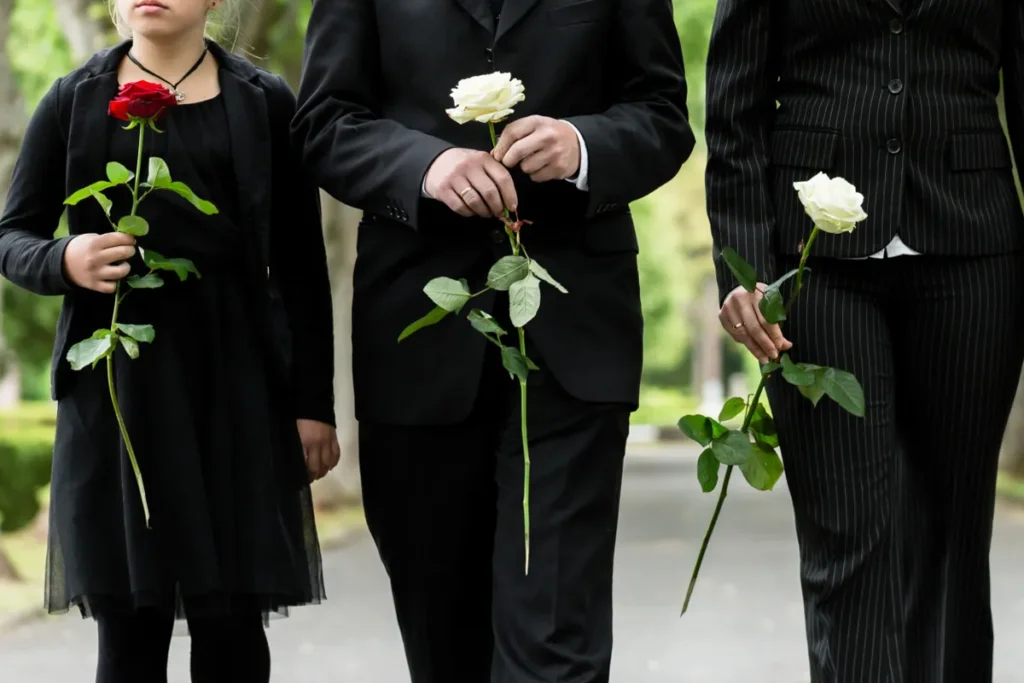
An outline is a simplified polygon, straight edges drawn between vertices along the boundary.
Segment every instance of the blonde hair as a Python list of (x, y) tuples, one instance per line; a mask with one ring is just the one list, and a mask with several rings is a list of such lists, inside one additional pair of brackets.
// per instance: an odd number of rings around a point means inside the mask
[[(221, 0), (216, 8), (208, 13), (206, 28), (206, 34), (209, 38), (228, 45), (232, 51), (238, 40), (241, 29), (241, 0)], [(118, 9), (117, 0), (107, 0), (108, 10), (112, 21), (119, 35), (123, 38), (131, 38), (132, 32)]]

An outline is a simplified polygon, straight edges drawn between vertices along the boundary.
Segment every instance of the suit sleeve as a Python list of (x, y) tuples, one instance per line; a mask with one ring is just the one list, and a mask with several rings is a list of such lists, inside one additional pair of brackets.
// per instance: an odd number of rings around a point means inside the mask
[(1006, 17), (1004, 23), (1003, 51), (1002, 58), (1004, 105), (1007, 125), (1014, 159), (1020, 175), (1024, 166), (1024, 3), (1019, 0), (1008, 0), (1005, 4)]
[(673, 17), (671, 0), (620, 0), (616, 16), (612, 19), (614, 55), (608, 58), (614, 70), (611, 76), (615, 103), (600, 114), (566, 117), (566, 121), (573, 125), (584, 140), (588, 155), (587, 184), (590, 195), (588, 213), (593, 214), (602, 206), (623, 206), (650, 193), (673, 178), (693, 150), (695, 139), (688, 120), (685, 72), (679, 40)]
[(74, 289), (64, 274), (63, 255), (69, 238), (54, 239), (64, 208), (64, 182), (67, 152), (65, 138), (59, 122), (60, 79), (43, 97), (30, 120), (16, 162), (0, 222), (0, 274), (18, 286), (40, 295), (61, 295)]
[(334, 426), (334, 334), (331, 288), (322, 226), (318, 187), (303, 166), (298, 152), (289, 135), (289, 124), (295, 110), (295, 100), (289, 87), (283, 80), (277, 80), (272, 97), (273, 138), (277, 141), (274, 166), (270, 258), (271, 277), (282, 298), (291, 336), (291, 382), (296, 418), (316, 420)]
[(293, 132), (318, 185), (345, 204), (401, 222), (413, 228), (417, 228), (422, 184), (427, 170), (437, 156), (454, 145), (383, 117), (380, 105), (381, 70), (375, 13), (371, 0), (313, 0), (305, 50), (303, 74), (299, 91), (299, 106), (293, 125)]
[(721, 300), (739, 284), (721, 257), (721, 250), (730, 246), (754, 267), (760, 281), (771, 283), (774, 279), (774, 259), (771, 241), (774, 224), (774, 212), (767, 183), (768, 149), (768, 127), (775, 111), (773, 88), (777, 75), (771, 57), (770, 38), (771, 32), (769, 0), (719, 0), (710, 39), (706, 76), (706, 136), (708, 151), (706, 178), (707, 207), (714, 244), (715, 264)]

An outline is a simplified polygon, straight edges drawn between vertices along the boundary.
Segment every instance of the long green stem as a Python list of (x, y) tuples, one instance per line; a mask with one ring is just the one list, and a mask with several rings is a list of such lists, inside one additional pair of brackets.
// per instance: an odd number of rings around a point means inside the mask
[[(113, 366), (113, 355), (116, 350), (116, 345), (106, 359), (108, 387), (114, 411), (125, 446), (138, 486), (146, 524), (149, 528), (150, 518), (147, 498), (141, 472), (129, 434), (118, 401), (114, 379)], [(139, 187), (144, 145), (145, 123), (139, 123), (139, 140), (134, 182), (132, 190), (132, 206), (130, 215), (135, 216), (140, 202), (139, 195)], [(111, 333), (116, 335), (118, 314), (123, 297), (120, 279), (115, 285), (114, 304), (111, 322)]]
[[(734, 466), (729, 464), (726, 470), (721, 490), (710, 522), (702, 543), (686, 594), (680, 615), (686, 612), (712, 535), (714, 531), (726, 497)], [(803, 286), (803, 275), (812, 246), (820, 229), (814, 227), (802, 251), (795, 278), (795, 284), (785, 305), (785, 311), (788, 313)], [(743, 423), (740, 431), (744, 434), (748, 434), (751, 422), (755, 411), (765, 387), (767, 376), (763, 373), (752, 399), (748, 404)]]
[[(524, 463), (523, 500), (525, 575), (529, 573), (530, 553), (530, 477), (531, 461), (529, 453), (529, 447), (527, 421), (527, 382), (524, 378), (519, 380), (520, 391), (521, 433)], [(505, 228), (509, 237), (513, 255), (518, 256), (521, 246), (518, 235)], [(521, 327), (517, 327), (519, 342), (519, 350), (524, 359), (527, 357), (526, 352), (525, 330)], [(497, 138), (494, 123), (488, 123), (492, 149), (497, 146)], [(506, 207), (503, 211), (506, 219), (512, 218)]]

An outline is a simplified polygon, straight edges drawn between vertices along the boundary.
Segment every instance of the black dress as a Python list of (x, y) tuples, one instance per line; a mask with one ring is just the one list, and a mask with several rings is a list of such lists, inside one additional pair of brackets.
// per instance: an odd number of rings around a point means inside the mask
[[(321, 560), (303, 454), (285, 390), (274, 372), (267, 343), (260, 331), (266, 293), (265, 275), (253, 271), (257, 252), (255, 236), (236, 220), (237, 188), (234, 178), (226, 110), (220, 98), (174, 107), (160, 124), (164, 134), (146, 133), (145, 156), (158, 155), (168, 163), (172, 176), (218, 207), (219, 215), (205, 217), (178, 196), (162, 190), (145, 198), (138, 213), (150, 222), (150, 233), (138, 243), (165, 256), (191, 258), (202, 276), (182, 281), (165, 271), (163, 288), (132, 291), (122, 302), (119, 322), (153, 324), (156, 337), (134, 361), (118, 348), (114, 364), (118, 395), (144, 479), (151, 515), (151, 528), (146, 528), (134, 476), (121, 441), (108, 392), (105, 364), (76, 373), (76, 383), (59, 403), (53, 470), (46, 607), (53, 614), (77, 605), (85, 617), (108, 610), (159, 607), (181, 616), (256, 610), (284, 615), (289, 606), (317, 603), (324, 597)], [(135, 168), (139, 132), (116, 128), (108, 148), (109, 158)], [(130, 211), (130, 192), (121, 187), (110, 192), (116, 218)], [(113, 297), (107, 312), (92, 329), (109, 326)], [(145, 268), (135, 259), (133, 273)]]

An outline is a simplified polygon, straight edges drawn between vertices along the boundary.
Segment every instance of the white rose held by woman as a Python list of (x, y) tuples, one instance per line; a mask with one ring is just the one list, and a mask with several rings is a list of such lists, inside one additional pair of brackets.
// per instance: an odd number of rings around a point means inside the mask
[(459, 125), (472, 121), (483, 123), (496, 123), (502, 121), (512, 114), (515, 105), (525, 100), (525, 90), (521, 81), (511, 77), (511, 73), (496, 72), (489, 74), (476, 76), (460, 80), (450, 93), (456, 107), (445, 111)]
[(850, 232), (867, 217), (862, 208), (864, 198), (851, 183), (841, 177), (831, 178), (824, 173), (819, 173), (809, 180), (793, 183), (806, 212), (818, 229), (826, 233), (839, 234)]

